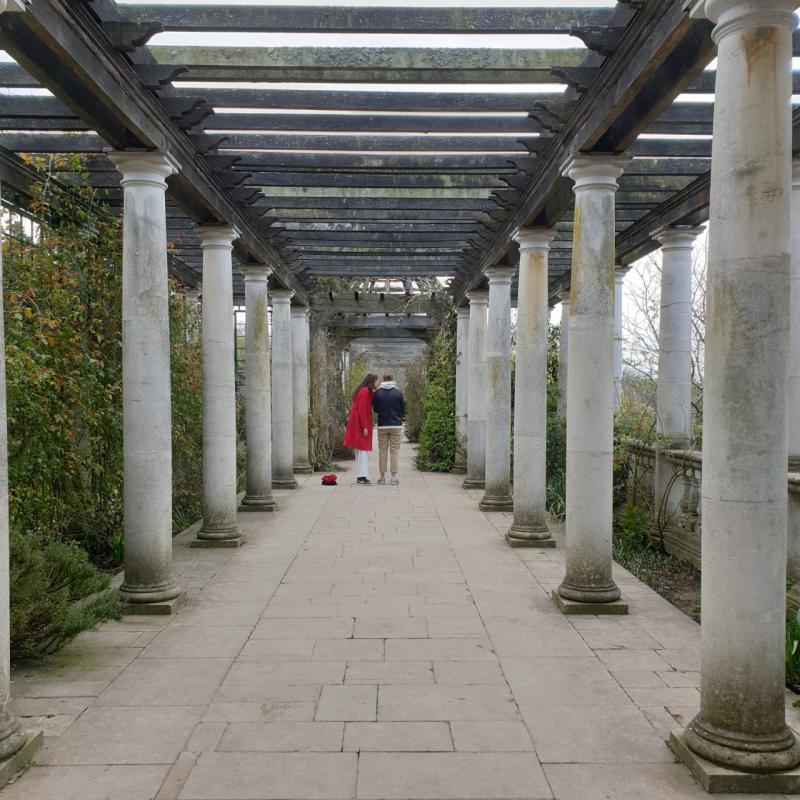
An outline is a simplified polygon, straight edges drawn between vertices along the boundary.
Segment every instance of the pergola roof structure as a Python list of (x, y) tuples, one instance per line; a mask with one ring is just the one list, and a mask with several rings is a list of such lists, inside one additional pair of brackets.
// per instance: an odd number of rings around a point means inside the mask
[[(550, 259), (551, 300), (569, 283), (572, 225), (572, 183), (561, 175), (565, 163), (578, 152), (624, 152), (634, 158), (621, 179), (616, 205), (617, 261), (627, 264), (659, 246), (651, 237), (660, 226), (703, 222), (708, 204), (714, 80), (711, 23), (689, 18), (682, 0), (627, 0), (612, 7), (434, 8), (116, 3), (112, 0), (27, 0), (25, 13), (0, 16), (0, 44), (14, 61), (0, 64), (0, 116), (0, 178), (13, 186), (20, 180), (13, 153), (89, 153), (90, 181), (113, 207), (122, 203), (118, 175), (105, 153), (109, 148), (159, 149), (172, 155), (182, 170), (169, 181), (168, 218), (172, 255), (188, 280), (200, 273), (202, 258), (192, 223), (233, 223), (241, 233), (234, 252), (238, 263), (268, 263), (278, 284), (295, 290), (298, 302), (307, 303), (315, 276), (375, 279), (449, 278), (456, 302), (482, 281), (485, 268), (515, 257), (512, 236), (520, 226), (546, 225), (558, 228)], [(261, 46), (260, 33), (357, 33), (355, 47)], [(377, 47), (369, 40), (374, 34), (459, 35), (459, 47)], [(480, 44), (485, 33), (498, 37), (531, 34), (556, 37), (556, 47), (487, 47)], [(158, 43), (164, 32), (190, 44)]]

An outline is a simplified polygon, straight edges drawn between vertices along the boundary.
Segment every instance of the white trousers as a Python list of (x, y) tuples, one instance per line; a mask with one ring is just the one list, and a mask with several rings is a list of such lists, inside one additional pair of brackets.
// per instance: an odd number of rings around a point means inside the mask
[(356, 459), (357, 477), (368, 477), (368, 463), (369, 451), (361, 450), (356, 449), (355, 452)]

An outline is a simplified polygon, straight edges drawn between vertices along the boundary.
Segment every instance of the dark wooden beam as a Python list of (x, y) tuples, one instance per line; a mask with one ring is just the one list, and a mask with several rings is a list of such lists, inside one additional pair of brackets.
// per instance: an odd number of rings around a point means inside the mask
[(150, 46), (149, 51), (158, 63), (186, 67), (182, 80), (196, 81), (307, 82), (351, 82), (366, 81), (378, 83), (415, 82), (466, 83), (558, 83), (561, 79), (553, 74), (553, 68), (581, 67), (586, 55), (585, 49), (516, 49), (414, 48), (258, 47)]
[(348, 151), (418, 152), (423, 151), (448, 152), (478, 152), (483, 151), (525, 155), (542, 147), (547, 140), (542, 137), (527, 138), (523, 135), (504, 137), (433, 136), (429, 137), (415, 136), (327, 136), (323, 134), (288, 134), (284, 135), (233, 134), (221, 137), (222, 152), (243, 150)]
[(541, 131), (541, 125), (527, 116), (510, 117), (434, 116), (408, 116), (356, 114), (350, 115), (239, 113), (223, 113), (211, 114), (203, 120), (203, 127), (210, 132), (243, 130), (302, 132), (355, 132), (362, 133), (405, 132), (422, 134), (436, 132), (457, 134), (472, 133), (510, 133), (531, 134)]
[(318, 188), (334, 187), (402, 189), (407, 188), (435, 188), (439, 189), (458, 188), (504, 189), (507, 185), (499, 178), (491, 175), (427, 174), (428, 175), (406, 174), (401, 175), (374, 173), (363, 174), (341, 173), (294, 173), (288, 172), (268, 173), (256, 172), (250, 174), (246, 181), (247, 185), (263, 187), (266, 194), (270, 191), (269, 187), (289, 186)]
[[(451, 112), (529, 112), (537, 99), (544, 99), (553, 95), (533, 95), (527, 92), (511, 93), (462, 93), (351, 91), (295, 90), (291, 89), (260, 90), (239, 89), (204, 89), (203, 94), (209, 104), (218, 109), (228, 108), (334, 110), (423, 112), (428, 111)], [(182, 88), (179, 80), (176, 84), (179, 94), (197, 94), (197, 89)]]
[(310, 6), (224, 6), (209, 4), (198, 4), (189, 9), (168, 5), (159, 5), (136, 8), (122, 7), (127, 19), (142, 22), (155, 21), (169, 31), (201, 32), (205, 31), (244, 32), (399, 33), (553, 33), (569, 33), (572, 28), (607, 25), (613, 13), (608, 9), (551, 7), (547, 8), (417, 8), (391, 7), (371, 8), (339, 6), (314, 7)]
[(50, 90), (79, 117), (91, 125), (102, 138), (103, 144), (117, 149), (144, 148), (168, 153), (181, 165), (181, 172), (169, 180), (170, 193), (189, 217), (198, 222), (222, 222), (235, 225), (242, 234), (235, 244), (235, 252), (243, 261), (251, 258), (271, 265), (278, 280), (294, 289), (301, 299), (305, 297), (304, 290), (266, 239), (262, 238), (218, 182), (203, 159), (150, 92), (144, 88), (130, 61), (112, 48), (96, 19), (85, 5), (64, 0), (30, 0), (23, 14), (0, 14), (0, 31), (5, 47), (26, 72)]

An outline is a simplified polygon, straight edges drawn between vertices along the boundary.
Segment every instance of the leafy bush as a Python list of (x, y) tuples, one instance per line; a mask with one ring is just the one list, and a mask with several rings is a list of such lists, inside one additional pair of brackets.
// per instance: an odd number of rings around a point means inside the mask
[(405, 430), (406, 436), (411, 443), (419, 443), (424, 417), (423, 399), (426, 390), (427, 374), (425, 360), (421, 358), (413, 361), (407, 365), (405, 373), (405, 381), (404, 394), (407, 412), (405, 424)]
[(800, 622), (796, 618), (791, 620), (787, 621), (786, 628), (785, 677), (787, 686), (795, 688), (800, 686)]
[[(90, 606), (81, 608), (76, 603), (92, 594), (108, 588), (109, 577), (101, 573), (89, 562), (87, 553), (74, 543), (69, 543), (35, 533), (22, 533), (13, 527), (10, 536), (10, 592), (13, 599), (10, 615), (12, 658), (39, 658), (52, 652), (77, 633), (100, 620)], [(113, 602), (102, 610), (103, 614), (113, 613), (115, 606)]]
[(451, 313), (443, 322), (434, 340), (428, 348), (426, 356), (427, 366), (427, 384), (422, 404), (424, 417), (420, 433), (420, 445), (417, 457), (418, 467), (423, 470), (434, 471), (449, 471), (453, 466), (456, 450), (455, 401), (455, 366), (456, 362), (455, 317)]
[[(79, 174), (84, 168), (80, 158), (68, 156), (30, 159), (33, 166), (43, 172), (42, 184), (34, 187), (29, 219), (13, 215), (4, 243), (6, 355), (9, 440), (9, 508), (13, 530), (11, 560), (12, 651), (19, 657), (45, 654), (88, 625), (113, 612), (114, 601), (104, 600), (82, 608), (73, 603), (107, 585), (107, 579), (93, 567), (116, 568), (122, 563), (122, 445), (121, 220), (104, 211), (87, 185), (68, 190), (52, 178), (60, 169)], [(199, 517), (202, 492), (202, 366), (199, 312), (195, 305), (186, 303), (181, 287), (171, 282), (170, 317), (173, 418), (174, 525), (179, 528)]]

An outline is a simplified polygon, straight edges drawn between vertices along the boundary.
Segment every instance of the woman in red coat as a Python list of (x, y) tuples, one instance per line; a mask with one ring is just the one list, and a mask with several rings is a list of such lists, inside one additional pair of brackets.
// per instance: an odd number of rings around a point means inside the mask
[(357, 483), (368, 486), (371, 482), (368, 478), (368, 454), (372, 449), (372, 402), (373, 394), (378, 385), (379, 377), (369, 372), (354, 393), (343, 443), (347, 447), (355, 449), (357, 472)]

